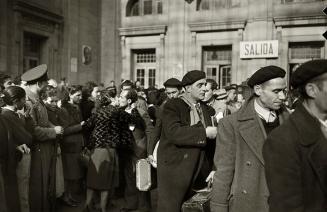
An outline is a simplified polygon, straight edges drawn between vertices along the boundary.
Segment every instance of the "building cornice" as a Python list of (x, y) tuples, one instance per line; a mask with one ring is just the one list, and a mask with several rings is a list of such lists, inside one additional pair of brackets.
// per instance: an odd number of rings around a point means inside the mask
[(48, 21), (59, 24), (63, 22), (63, 16), (54, 12), (48, 10), (37, 5), (32, 4), (27, 2), (21, 1), (16, 1), (16, 2), (13, 7), (14, 11), (18, 11), (24, 14), (28, 14), (37, 17), (39, 17)]
[(327, 25), (327, 20), (326, 16), (322, 15), (314, 15), (312, 16), (291, 17), (274, 17), (273, 20), (277, 28), (278, 27), (288, 27), (301, 26), (310, 25), (308, 26), (317, 25), (323, 25), (321, 26)]
[(149, 35), (154, 35), (165, 34), (167, 30), (167, 26), (165, 25), (156, 25), (154, 26), (141, 26), (135, 27), (119, 28), (119, 32), (120, 36), (132, 36)]
[(189, 27), (191, 31), (192, 32), (196, 32), (215, 31), (229, 31), (233, 30), (244, 29), (246, 24), (246, 21), (244, 20), (237, 20), (233, 21), (229, 21), (213, 22), (205, 22), (189, 23)]

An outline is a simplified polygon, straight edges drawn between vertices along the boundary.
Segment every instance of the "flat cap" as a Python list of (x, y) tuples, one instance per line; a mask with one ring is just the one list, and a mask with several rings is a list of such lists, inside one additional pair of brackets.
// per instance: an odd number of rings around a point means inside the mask
[(163, 87), (170, 87), (177, 88), (182, 87), (182, 85), (181, 81), (177, 80), (179, 79), (174, 78), (170, 78), (166, 81), (165, 81), (163, 85), (165, 86)]
[(285, 70), (282, 69), (282, 68), (275, 66), (265, 66), (267, 67), (263, 67), (256, 71), (249, 79), (247, 83), (249, 87), (253, 88), (255, 85), (259, 85), (265, 82), (275, 78), (284, 78), (286, 74)]
[(322, 59), (318, 60), (313, 60), (306, 62), (299, 66), (296, 70), (291, 76), (291, 85), (295, 88), (322, 74), (327, 73), (327, 60), (325, 59)]
[(207, 78), (206, 77), (205, 72), (198, 70), (194, 70), (187, 72), (184, 76), (182, 80), (182, 85), (185, 86), (190, 85), (199, 80)]
[(43, 80), (41, 81), (46, 81), (48, 80), (47, 73), (47, 65), (45, 64), (43, 64), (29, 70), (22, 75), (21, 78), (22, 81), (25, 81), (29, 83), (34, 81)]
[(227, 98), (227, 93), (225, 89), (220, 89), (215, 92), (216, 98), (218, 100), (224, 99)]

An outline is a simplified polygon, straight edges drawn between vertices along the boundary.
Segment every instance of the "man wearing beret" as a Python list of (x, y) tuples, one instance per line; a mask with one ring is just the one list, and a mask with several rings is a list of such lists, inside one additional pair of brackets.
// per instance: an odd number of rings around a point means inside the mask
[(202, 188), (206, 186), (206, 178), (211, 171), (208, 166), (207, 159), (205, 153), (205, 148), (208, 142), (215, 142), (207, 140), (216, 138), (216, 128), (211, 126), (211, 118), (214, 114), (214, 110), (201, 101), (205, 98), (206, 87), (205, 72), (194, 70), (189, 72), (183, 77), (182, 82), (186, 92), (179, 98), (175, 98), (168, 100), (164, 107), (162, 121), (162, 130), (158, 152), (158, 205), (157, 212), (180, 212), (183, 202), (193, 194), (193, 189)]
[(44, 88), (47, 84), (47, 67), (45, 64), (36, 67), (24, 73), (21, 77), (22, 80), (27, 82), (26, 92), (27, 102), (26, 100), (27, 108), (27, 113), (29, 113), (34, 122), (34, 144), (31, 150), (31, 157), (30, 196), (30, 211), (41, 212), (47, 212), (52, 211), (53, 207), (50, 202), (49, 186), (50, 178), (50, 173), (55, 173), (51, 168), (56, 168), (50, 165), (52, 158), (56, 152), (54, 141), (57, 135), (63, 134), (63, 128), (60, 126), (55, 126), (50, 123), (48, 119), (47, 109), (42, 101), (40, 100), (39, 95), (40, 90)]
[(263, 154), (265, 161), (266, 174), (267, 182), (270, 193), (269, 204), (271, 212), (323, 212), (327, 211), (327, 60), (312, 60), (301, 65), (293, 74), (291, 78), (291, 85), (295, 88), (299, 89), (303, 100), (302, 104), (298, 105), (290, 117), (284, 124), (273, 131), (268, 137), (263, 148)]
[(216, 149), (214, 163), (216, 170), (213, 181), (212, 195), (210, 205), (212, 212), (268, 212), (268, 197), (269, 193), (267, 188), (264, 170), (264, 162), (262, 154), (262, 148), (267, 135), (273, 129), (281, 124), (287, 118), (287, 113), (282, 106), (286, 98), (285, 93), (286, 86), (285, 71), (277, 66), (267, 66), (260, 69), (253, 74), (248, 81), (248, 85), (253, 89), (254, 93), (244, 104), (240, 110), (220, 120), (218, 127), (218, 132), (216, 142)]

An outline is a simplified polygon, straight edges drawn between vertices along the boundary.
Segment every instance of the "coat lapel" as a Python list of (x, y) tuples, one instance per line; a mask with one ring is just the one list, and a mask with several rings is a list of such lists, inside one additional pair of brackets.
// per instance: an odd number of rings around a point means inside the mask
[(248, 101), (240, 111), (238, 119), (240, 123), (239, 126), (239, 130), (242, 137), (249, 147), (257, 157), (262, 164), (264, 165), (264, 161), (262, 153), (263, 143), (264, 145), (265, 135), (264, 128), (260, 122), (259, 118), (256, 113), (254, 109), (254, 100), (253, 98)]

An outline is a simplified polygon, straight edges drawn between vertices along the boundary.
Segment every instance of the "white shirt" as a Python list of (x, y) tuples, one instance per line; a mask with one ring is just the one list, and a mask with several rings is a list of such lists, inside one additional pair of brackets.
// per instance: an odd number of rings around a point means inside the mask
[(274, 111), (268, 110), (268, 109), (261, 106), (257, 103), (257, 100), (255, 100), (254, 103), (254, 108), (257, 113), (259, 116), (261, 118), (267, 122), (267, 123), (272, 122), (277, 118), (276, 112)]

